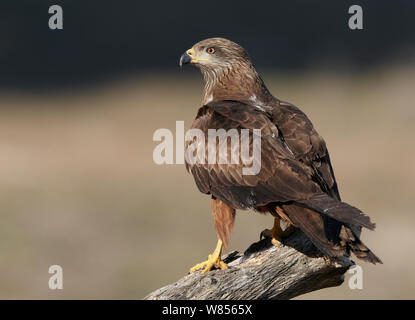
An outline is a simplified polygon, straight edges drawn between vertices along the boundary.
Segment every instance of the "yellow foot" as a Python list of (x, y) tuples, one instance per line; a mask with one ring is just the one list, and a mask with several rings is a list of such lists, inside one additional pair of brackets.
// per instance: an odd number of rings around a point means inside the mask
[(203, 274), (209, 271), (214, 267), (219, 269), (227, 269), (227, 264), (222, 261), (221, 258), (222, 245), (223, 245), (221, 240), (219, 238), (217, 246), (214, 252), (208, 256), (208, 260), (207, 260), (196, 265), (190, 269), (190, 273), (203, 269), (202, 274)]
[(221, 257), (215, 257), (213, 254), (208, 256), (208, 260), (207, 260), (196, 265), (190, 269), (190, 273), (203, 269), (202, 274), (203, 274), (211, 270), (213, 267), (223, 269), (227, 269), (227, 264), (223, 262), (220, 258)]
[(281, 246), (282, 244), (278, 239), (278, 237), (275, 238), (273, 234), (273, 230), (267, 229), (266, 229), (262, 231), (260, 237), (262, 240), (262, 237), (267, 238), (271, 238), (271, 241), (274, 246)]
[(274, 225), (272, 229), (266, 229), (261, 232), (260, 237), (260, 238), (264, 237), (271, 238), (271, 241), (273, 245), (278, 247), (282, 245), (282, 242), (279, 241), (279, 239), (288, 237), (288, 236), (292, 234), (294, 230), (293, 226), (289, 225), (284, 231), (281, 228), (280, 222), (280, 218), (276, 217), (274, 221)]

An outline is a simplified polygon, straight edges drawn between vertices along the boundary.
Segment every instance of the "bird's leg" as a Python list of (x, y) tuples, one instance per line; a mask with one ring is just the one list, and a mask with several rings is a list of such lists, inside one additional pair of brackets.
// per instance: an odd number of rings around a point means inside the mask
[(263, 230), (261, 233), (260, 238), (262, 238), (262, 236), (267, 237), (272, 239), (271, 241), (275, 246), (279, 246), (283, 244), (279, 241), (280, 238), (284, 238), (289, 236), (290, 235), (291, 235), (294, 230), (294, 228), (291, 224), (284, 230), (282, 230), (280, 223), (281, 219), (279, 217), (275, 217), (274, 221), (274, 225), (272, 229), (271, 230), (267, 229)]
[(213, 253), (208, 256), (208, 260), (207, 260), (196, 265), (190, 269), (190, 273), (192, 273), (201, 269), (203, 269), (202, 274), (203, 274), (209, 271), (214, 267), (222, 269), (226, 269), (228, 265), (224, 263), (221, 259), (221, 255), (223, 244), (222, 240), (218, 239), (217, 245), (216, 248)]

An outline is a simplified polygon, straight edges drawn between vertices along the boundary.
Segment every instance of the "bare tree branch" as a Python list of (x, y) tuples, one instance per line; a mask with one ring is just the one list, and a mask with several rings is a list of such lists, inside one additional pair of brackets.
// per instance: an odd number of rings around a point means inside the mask
[(354, 263), (347, 257), (342, 257), (329, 262), (298, 229), (294, 234), (284, 241), (284, 246), (276, 247), (271, 244), (269, 239), (265, 239), (251, 245), (242, 255), (235, 251), (231, 253), (224, 259), (228, 264), (229, 268), (225, 270), (215, 270), (203, 275), (199, 272), (188, 275), (174, 283), (161, 288), (148, 295), (145, 299), (202, 299), (235, 300), (258, 299), (289, 299), (319, 289), (341, 285), (344, 280), (344, 274)]

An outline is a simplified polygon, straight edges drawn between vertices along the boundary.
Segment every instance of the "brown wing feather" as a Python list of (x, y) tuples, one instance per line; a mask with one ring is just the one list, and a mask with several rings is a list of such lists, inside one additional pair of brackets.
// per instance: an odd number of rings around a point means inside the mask
[(340, 200), (340, 196), (338, 190), (328, 151), (324, 139), (318, 133), (309, 119), (300, 109), (293, 105), (285, 102), (278, 102), (278, 107), (274, 109), (273, 118), (273, 122), (280, 130), (287, 144), (293, 152), (296, 159), (305, 163), (313, 170), (314, 179), (320, 186), (323, 192), (327, 193), (338, 200)]
[(336, 244), (329, 240), (327, 236), (322, 215), (310, 209), (297, 206), (298, 205), (290, 204), (288, 205), (282, 205), (281, 207), (294, 223), (295, 225), (300, 226), (300, 228), (313, 243), (314, 245), (327, 255), (333, 257), (343, 256), (347, 252), (346, 247)]
[[(299, 109), (289, 104), (274, 105), (272, 109), (262, 110), (246, 102), (230, 101), (219, 101), (205, 106), (200, 109), (192, 128), (200, 129), (205, 135), (205, 143), (208, 143), (208, 129), (237, 129), (239, 133), (243, 129), (261, 129), (261, 170), (257, 175), (247, 176), (242, 174), (241, 158), (239, 164), (205, 164), (197, 163), (187, 166), (192, 173), (201, 192), (211, 194), (233, 209), (249, 209), (276, 203), (282, 204), (289, 218), (308, 235), (315, 245), (328, 255), (337, 256), (349, 251), (357, 251), (360, 256), (372, 262), (381, 262), (358, 238), (361, 225), (370, 228), (374, 227), (370, 220), (357, 209), (341, 202), (325, 142), (317, 133), (308, 119)], [(232, 145), (228, 144), (228, 150)]]
[[(191, 171), (201, 192), (209, 193), (234, 208), (243, 209), (252, 208), (272, 202), (279, 201), (289, 201), (293, 200), (304, 201), (313, 194), (318, 193), (319, 187), (311, 178), (312, 171), (300, 162), (296, 161), (293, 156), (278, 137), (278, 132), (267, 116), (257, 111), (251, 106), (235, 102), (227, 102), (221, 105), (206, 106), (202, 108), (192, 127), (201, 130), (205, 133), (205, 143), (208, 144), (208, 129), (237, 129), (240, 133), (240, 129), (261, 129), (261, 169), (258, 175), (242, 175), (243, 164), (240, 158), (239, 164), (208, 164), (196, 163), (187, 167)], [(208, 158), (206, 153), (205, 157), (206, 163)], [(231, 107), (226, 109), (226, 105)]]

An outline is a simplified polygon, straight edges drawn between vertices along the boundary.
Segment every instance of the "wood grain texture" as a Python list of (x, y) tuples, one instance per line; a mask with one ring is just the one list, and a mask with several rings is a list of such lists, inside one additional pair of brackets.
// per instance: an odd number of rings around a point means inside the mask
[(251, 245), (243, 254), (232, 252), (224, 259), (228, 264), (229, 268), (225, 270), (215, 270), (201, 276), (200, 272), (187, 275), (176, 282), (161, 288), (149, 294), (145, 299), (150, 300), (166, 299), (179, 300), (197, 299), (204, 300), (240, 300), (263, 299), (290, 299), (309, 292), (329, 287), (338, 286), (344, 282), (344, 274), (354, 263), (347, 257), (342, 257), (329, 261), (324, 257), (301, 231), (297, 230), (293, 235), (284, 241), (284, 246), (276, 247), (271, 244), (269, 239), (264, 239)]

